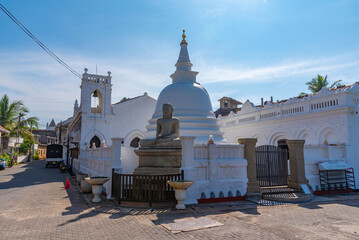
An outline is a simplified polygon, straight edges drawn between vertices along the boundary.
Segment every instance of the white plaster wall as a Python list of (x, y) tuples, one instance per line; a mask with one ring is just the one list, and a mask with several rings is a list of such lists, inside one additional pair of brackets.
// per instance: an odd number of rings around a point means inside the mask
[(352, 166), (354, 169), (356, 184), (356, 188), (359, 188), (359, 113), (359, 106), (357, 105), (356, 105), (352, 113), (347, 116), (349, 126), (348, 130), (350, 142), (347, 147), (347, 160), (348, 164)]
[(81, 148), (85, 148), (85, 144), (86, 142), (86, 146), (90, 147), (90, 140), (96, 135), (101, 141), (101, 143), (104, 139), (107, 144), (111, 144), (110, 129), (111, 122), (112, 116), (108, 116), (104, 118), (102, 118), (98, 117), (93, 114), (83, 114), (82, 117), (81, 129), (80, 146)]
[[(184, 171), (185, 180), (189, 180), (194, 181), (193, 186), (188, 189), (188, 198), (185, 203), (190, 204), (196, 203), (197, 199), (201, 199), (203, 193), (207, 199), (208, 198), (228, 197), (230, 191), (233, 196), (244, 196), (246, 193), (247, 181), (247, 161), (244, 157), (244, 149), (243, 145), (235, 144), (209, 144), (193, 145), (194, 137), (190, 141), (185, 137), (181, 138), (182, 144), (182, 168)], [(224, 195), (220, 195), (221, 191)]]
[(126, 147), (122, 147), (121, 150), (121, 159), (122, 173), (125, 174), (133, 174), (135, 168), (139, 166), (139, 157), (135, 154), (134, 149), (136, 149), (129, 146)]
[(258, 138), (257, 146), (266, 144), (277, 145), (277, 141), (281, 139), (304, 139), (307, 145), (318, 144), (323, 144), (325, 139), (330, 144), (348, 144), (349, 140), (348, 135), (348, 124), (346, 120), (347, 111), (334, 110), (333, 111), (308, 115), (299, 115), (290, 117), (267, 120), (262, 120), (230, 126), (224, 126), (220, 128), (224, 133), (224, 137), (230, 142), (235, 143), (240, 138)]
[[(113, 105), (114, 117), (111, 122), (110, 134), (111, 138), (115, 137), (119, 137), (123, 138), (127, 146), (128, 146), (132, 139), (136, 137), (143, 138), (143, 134), (146, 130), (146, 125), (148, 124), (148, 120), (151, 119), (153, 113), (156, 105), (156, 100), (146, 95), (135, 98), (119, 104)], [(134, 132), (136, 134), (129, 134)]]
[(304, 146), (304, 152), (305, 164), (306, 178), (308, 179), (309, 183), (313, 190), (320, 190), (320, 184), (318, 164), (319, 162), (336, 161), (346, 161), (346, 155), (347, 157), (346, 150), (347, 150), (346, 146), (341, 146), (319, 145), (313, 145), (311, 146)]

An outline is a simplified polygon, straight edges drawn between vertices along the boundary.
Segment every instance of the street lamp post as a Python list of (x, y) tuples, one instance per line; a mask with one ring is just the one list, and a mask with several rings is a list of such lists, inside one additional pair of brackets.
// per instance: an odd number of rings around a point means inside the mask
[(68, 134), (67, 140), (67, 144), (66, 148), (67, 146), (66, 159), (66, 166), (68, 170), (68, 171), (72, 172), (72, 163), (70, 167), (69, 161), (70, 147), (69, 149), (70, 145), (70, 141), (72, 141), (73, 137), (70, 137)]

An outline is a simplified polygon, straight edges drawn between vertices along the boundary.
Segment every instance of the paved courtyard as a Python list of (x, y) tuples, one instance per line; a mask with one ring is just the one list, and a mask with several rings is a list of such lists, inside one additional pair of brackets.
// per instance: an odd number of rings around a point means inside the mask
[[(65, 191), (64, 186), (68, 174), (60, 173), (58, 169), (46, 169), (44, 161), (36, 161), (30, 163), (22, 164), (0, 172), (0, 202), (1, 206), (0, 215), (1, 230), (0, 239), (217, 239), (352, 239), (359, 239), (359, 196), (340, 196), (329, 198), (319, 198), (304, 204), (291, 204), (271, 206), (259, 206), (245, 201), (228, 204), (221, 204), (201, 206), (195, 206), (183, 211), (176, 211), (169, 209), (141, 209), (121, 208), (107, 201), (98, 206), (88, 202), (89, 196), (83, 196), (71, 179), (71, 189)], [(161, 224), (174, 222), (175, 219), (189, 219), (204, 217), (220, 222), (223, 226), (216, 227), (186, 232), (172, 232), (164, 228)]]

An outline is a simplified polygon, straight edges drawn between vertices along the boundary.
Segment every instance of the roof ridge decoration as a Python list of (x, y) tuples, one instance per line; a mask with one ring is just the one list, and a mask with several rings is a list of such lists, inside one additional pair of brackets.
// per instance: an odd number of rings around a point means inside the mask
[(186, 44), (187, 46), (188, 43), (186, 41), (185, 29), (183, 29), (182, 39), (181, 44)]
[(248, 113), (256, 111), (257, 108), (254, 105), (248, 98), (243, 105), (240, 112), (238, 112), (242, 114), (244, 113)]
[(185, 82), (196, 82), (196, 77), (198, 73), (199, 72), (192, 71), (192, 67), (193, 65), (190, 60), (188, 51), (187, 46), (188, 44), (186, 40), (185, 41), (186, 36), (183, 31), (182, 40), (182, 41), (180, 45), (181, 47), (178, 59), (176, 64), (175, 65), (176, 69), (174, 73), (169, 76), (172, 78), (172, 83)]
[(318, 98), (327, 96), (335, 94), (336, 92), (335, 90), (331, 90), (324, 86), (321, 89), (316, 95), (312, 96), (312, 98)]

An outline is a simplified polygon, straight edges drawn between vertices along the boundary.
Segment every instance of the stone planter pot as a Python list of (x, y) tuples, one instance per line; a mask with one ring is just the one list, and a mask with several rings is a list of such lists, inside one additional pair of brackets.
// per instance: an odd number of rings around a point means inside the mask
[(177, 204), (175, 208), (178, 209), (185, 209), (184, 201), (186, 198), (187, 188), (189, 188), (193, 183), (193, 181), (174, 182), (168, 181), (167, 182), (168, 184), (175, 189), (175, 197), (178, 203)]
[(80, 185), (81, 184), (81, 180), (89, 176), (88, 175), (88, 174), (81, 173), (77, 173), (76, 178), (77, 183)]
[(103, 184), (107, 182), (110, 178), (108, 177), (98, 176), (100, 177), (86, 177), (85, 180), (92, 185), (92, 192), (94, 196), (94, 197), (92, 200), (92, 202), (97, 203), (101, 202), (101, 200), (102, 200), (100, 195), (101, 195), (103, 187)]
[(80, 187), (81, 185), (81, 189), (83, 193), (90, 193), (92, 191), (92, 187), (91, 184), (86, 181), (84, 180), (86, 179), (83, 179), (79, 182), (81, 183)]

